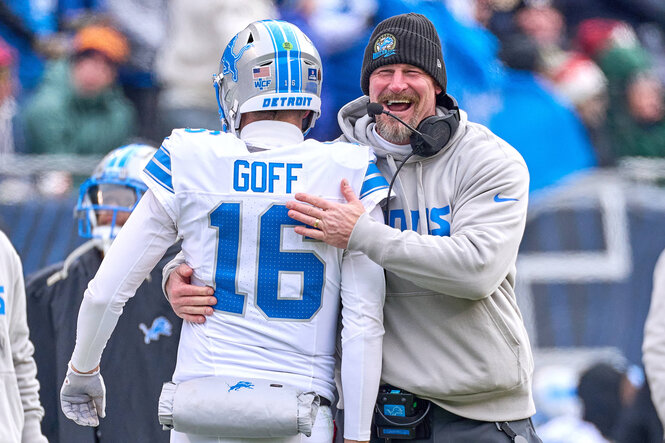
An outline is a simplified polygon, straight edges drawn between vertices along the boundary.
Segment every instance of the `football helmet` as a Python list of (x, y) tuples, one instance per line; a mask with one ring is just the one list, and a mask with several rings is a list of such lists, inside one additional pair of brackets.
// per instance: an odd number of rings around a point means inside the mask
[(107, 154), (96, 167), (91, 177), (80, 186), (79, 196), (75, 210), (75, 215), (78, 220), (78, 229), (80, 237), (98, 240), (100, 249), (106, 251), (124, 223), (125, 217), (119, 223), (118, 216), (120, 212), (131, 213), (147, 188), (141, 177), (141, 172), (157, 150), (151, 146), (143, 144), (131, 144), (115, 149)]
[(322, 80), (322, 65), (319, 53), (309, 38), (296, 25), (280, 20), (264, 20), (254, 22), (233, 37), (225, 49), (220, 62), (219, 72), (214, 78), (213, 84), (215, 88), (223, 130), (235, 134), (239, 127), (241, 114), (256, 111), (293, 110), (311, 110), (310, 115), (304, 120), (302, 129), (304, 133), (310, 130), (320, 114), (320, 99)]

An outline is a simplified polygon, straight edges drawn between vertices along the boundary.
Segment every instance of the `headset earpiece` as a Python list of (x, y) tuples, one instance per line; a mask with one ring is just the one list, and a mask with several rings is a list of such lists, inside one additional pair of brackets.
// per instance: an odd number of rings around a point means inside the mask
[(420, 134), (412, 133), (410, 141), (414, 154), (424, 157), (428, 157), (433, 155), (440, 151), (449, 141), (452, 133), (452, 129), (442, 116), (431, 116), (426, 118), (419, 124), (418, 129), (421, 133), (431, 136), (433, 143), (428, 143)]
[(428, 136), (432, 142), (428, 142), (419, 134), (413, 132), (410, 138), (410, 142), (414, 153), (425, 158), (436, 154), (447, 144), (454, 134), (459, 125), (459, 110), (456, 101), (452, 96), (446, 94), (443, 99), (446, 109), (445, 115), (441, 116), (430, 116), (421, 121), (417, 128), (419, 132)]

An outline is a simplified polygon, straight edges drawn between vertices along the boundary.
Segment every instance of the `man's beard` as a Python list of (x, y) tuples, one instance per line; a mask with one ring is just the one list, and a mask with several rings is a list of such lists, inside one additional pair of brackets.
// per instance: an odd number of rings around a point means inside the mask
[[(384, 114), (377, 118), (376, 125), (378, 133), (386, 140), (394, 144), (401, 145), (405, 145), (410, 143), (410, 136), (413, 134), (411, 130), (400, 122), (389, 116)], [(419, 123), (418, 117), (414, 114), (409, 119), (403, 120), (412, 127), (416, 127)]]
[[(402, 145), (409, 144), (412, 131), (407, 127), (392, 117), (384, 114), (376, 116), (376, 128), (378, 132), (385, 140), (398, 145)], [(413, 127), (417, 127), (420, 122), (419, 116), (420, 112), (419, 106), (420, 102), (419, 97), (415, 94), (393, 94), (388, 93), (378, 96), (377, 101), (382, 104), (392, 100), (408, 99), (411, 103), (413, 111), (410, 117), (403, 119), (407, 124)]]

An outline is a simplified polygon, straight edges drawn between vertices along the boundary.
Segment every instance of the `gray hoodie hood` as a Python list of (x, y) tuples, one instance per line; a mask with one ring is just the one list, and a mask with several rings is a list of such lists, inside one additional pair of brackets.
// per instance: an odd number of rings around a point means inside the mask
[[(367, 105), (370, 101), (368, 96), (362, 96), (350, 102), (341, 108), (338, 114), (338, 123), (343, 135), (339, 138), (344, 141), (371, 146), (378, 157), (386, 158), (389, 155), (398, 161), (403, 160), (405, 156), (394, 153), (383, 148), (383, 143), (377, 140), (374, 130), (375, 120), (367, 114)], [(463, 124), (467, 118), (466, 113), (460, 109), (460, 126), (451, 139), (441, 151), (434, 156), (435, 157), (445, 152), (460, 135)], [(424, 160), (424, 158), (414, 154), (406, 163)], [(441, 107), (437, 107), (437, 115), (441, 116), (445, 115), (445, 109)]]
[[(391, 198), (398, 197), (406, 213), (410, 213), (411, 209), (416, 207), (422, 220), (426, 220), (426, 213), (422, 181), (422, 172), (423, 164), (443, 156), (461, 137), (467, 121), (466, 113), (460, 110), (460, 125), (455, 133), (444, 147), (437, 153), (429, 157), (422, 157), (418, 155), (413, 155), (406, 160), (406, 165), (415, 164), (416, 174), (418, 178), (417, 191), (417, 196), (410, 198), (404, 193), (404, 185), (401, 178), (394, 175), (398, 169), (397, 163), (403, 161), (407, 155), (386, 149), (384, 141), (379, 140), (374, 130), (375, 120), (367, 114), (367, 105), (370, 101), (368, 96), (362, 96), (344, 106), (338, 113), (338, 123), (343, 133), (339, 140), (371, 146), (378, 159), (377, 165), (389, 182), (394, 180), (396, 185), (391, 194)], [(427, 234), (426, 227), (422, 223), (417, 231), (422, 234)], [(437, 106), (437, 115), (445, 115), (446, 109)], [(412, 229), (412, 223), (408, 216), (405, 222), (408, 229)]]

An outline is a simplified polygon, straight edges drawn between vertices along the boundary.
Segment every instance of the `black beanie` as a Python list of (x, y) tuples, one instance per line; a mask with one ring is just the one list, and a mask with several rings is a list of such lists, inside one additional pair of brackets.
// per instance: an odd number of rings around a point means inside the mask
[(442, 94), (446, 93), (447, 79), (440, 41), (436, 30), (432, 22), (423, 15), (414, 13), (407, 13), (388, 18), (379, 23), (374, 30), (365, 50), (361, 76), (361, 89), (365, 95), (369, 95), (369, 78), (372, 72), (381, 66), (391, 64), (409, 64), (421, 68), (433, 78), (442, 87)]

